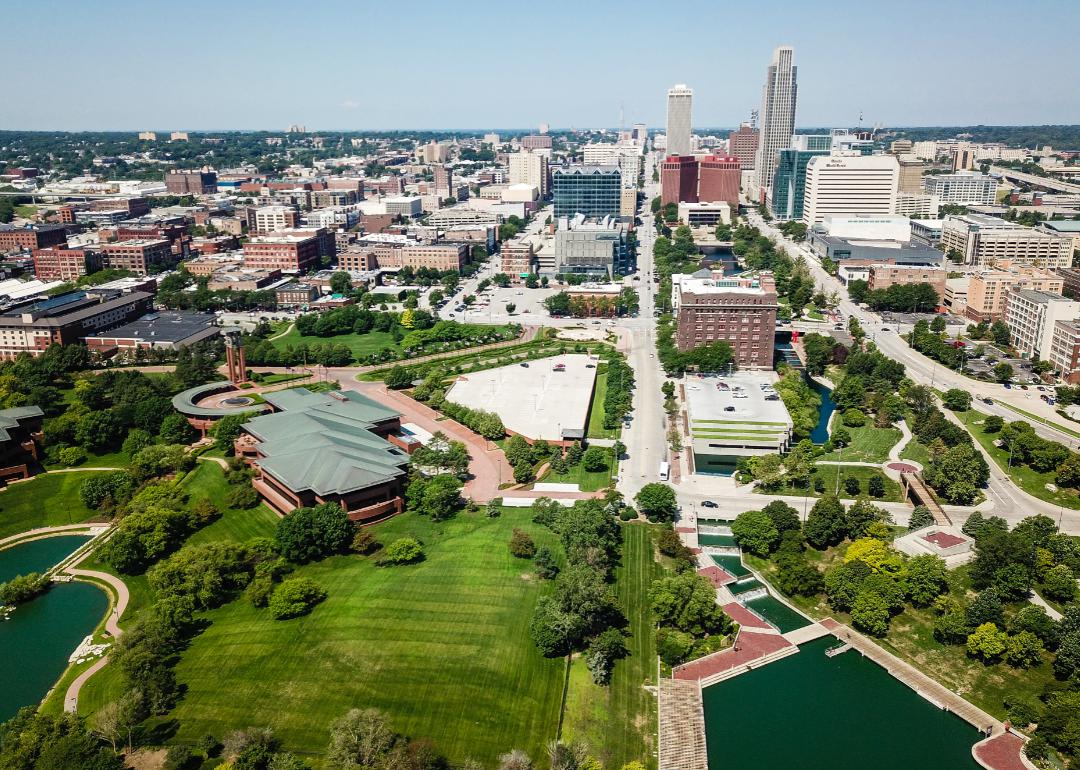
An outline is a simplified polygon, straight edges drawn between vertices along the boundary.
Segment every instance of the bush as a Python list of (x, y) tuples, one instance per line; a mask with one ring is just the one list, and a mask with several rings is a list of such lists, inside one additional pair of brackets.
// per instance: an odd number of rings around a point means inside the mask
[(177, 745), (169, 747), (163, 765), (164, 770), (185, 770), (194, 765), (194, 757), (190, 748), (185, 745)]
[(844, 481), (844, 488), (847, 493), (854, 496), (858, 495), (861, 491), (861, 487), (859, 479), (853, 476), (847, 476)]
[(584, 453), (582, 459), (582, 465), (585, 471), (590, 472), (598, 472), (607, 469), (607, 459), (606, 454), (602, 448), (593, 446), (587, 449)]
[(861, 427), (866, 424), (867, 418), (865, 414), (861, 409), (847, 409), (843, 414), (843, 424), (847, 427)]
[(270, 575), (258, 575), (250, 582), (244, 592), (244, 595), (254, 607), (260, 608), (266, 607), (274, 590), (274, 584)]
[(291, 561), (301, 563), (343, 552), (351, 541), (356, 528), (340, 505), (327, 503), (315, 506), (296, 509), (278, 522), (275, 537), (281, 554)]
[(326, 593), (320, 586), (310, 579), (302, 577), (285, 579), (274, 591), (268, 605), (272, 615), (276, 619), (287, 619), (297, 617), (309, 613), (313, 607), (326, 598)]
[(879, 498), (884, 496), (885, 492), (885, 485), (884, 480), (881, 476), (875, 475), (870, 478), (868, 482), (868, 492), (873, 497)]
[(528, 559), (532, 558), (536, 553), (536, 547), (532, 537), (527, 533), (517, 528), (514, 528), (509, 544), (510, 553), (517, 558)]
[(379, 549), (381, 545), (369, 528), (359, 528), (354, 536), (350, 546), (350, 550), (361, 555), (370, 555)]
[(379, 565), (396, 565), (413, 563), (423, 560), (424, 554), (422, 546), (414, 537), (404, 537), (393, 542), (384, 549), (383, 554), (379, 561)]
[(229, 507), (235, 509), (249, 509), (255, 507), (259, 501), (259, 496), (254, 487), (246, 484), (233, 486), (229, 491), (226, 498), (226, 502)]
[(75, 446), (71, 446), (59, 450), (56, 454), (56, 458), (59, 464), (67, 466), (74, 466), (79, 465), (86, 461), (88, 456), (86, 451), (81, 447)]

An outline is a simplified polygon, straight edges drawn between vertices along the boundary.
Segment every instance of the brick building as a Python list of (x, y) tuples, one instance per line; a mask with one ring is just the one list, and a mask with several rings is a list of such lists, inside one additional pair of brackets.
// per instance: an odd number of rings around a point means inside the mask
[(870, 264), (868, 268), (868, 285), (870, 290), (886, 289), (893, 285), (930, 284), (937, 293), (940, 305), (944, 298), (947, 274), (946, 269), (929, 266), (886, 264)]
[(67, 231), (63, 225), (35, 225), (19, 227), (11, 225), (0, 225), (0, 252), (20, 250), (31, 250), (66, 245), (67, 239)]
[(319, 262), (319, 243), (315, 236), (300, 237), (280, 235), (254, 237), (243, 245), (244, 265), (248, 267), (267, 269), (277, 269), (287, 273), (299, 273), (306, 272), (317, 267)]
[(712, 155), (701, 159), (698, 164), (698, 191), (696, 200), (703, 202), (727, 202), (733, 211), (738, 208), (742, 168), (738, 158)]
[(47, 248), (33, 250), (34, 268), (35, 277), (43, 281), (73, 281), (84, 275), (95, 272), (101, 268), (101, 255), (96, 251), (84, 249)]
[(759, 278), (724, 277), (720, 272), (701, 270), (691, 275), (679, 274), (672, 276), (672, 304), (677, 323), (676, 339), (679, 350), (688, 350), (720, 340), (727, 341), (733, 348), (737, 365), (742, 369), (772, 369), (776, 316), (778, 305), (774, 281), (771, 273), (762, 273)]
[(217, 191), (217, 176), (215, 172), (209, 171), (188, 170), (168, 171), (165, 176), (165, 182), (168, 193), (176, 195), (195, 195), (212, 194)]
[(106, 244), (101, 249), (104, 267), (131, 271), (143, 275), (148, 274), (152, 268), (168, 268), (175, 263), (171, 246), (168, 240), (129, 240)]
[(673, 155), (666, 158), (661, 165), (661, 203), (665, 206), (670, 203), (689, 202), (698, 202), (698, 160), (693, 156), (677, 156)]
[(97, 291), (94, 295), (83, 291), (75, 291), (49, 298), (21, 303), (0, 313), (0, 359), (9, 360), (24, 352), (38, 356), (51, 344), (72, 344), (97, 331), (111, 329), (134, 320), (152, 310), (152, 294), (136, 291), (125, 293)]

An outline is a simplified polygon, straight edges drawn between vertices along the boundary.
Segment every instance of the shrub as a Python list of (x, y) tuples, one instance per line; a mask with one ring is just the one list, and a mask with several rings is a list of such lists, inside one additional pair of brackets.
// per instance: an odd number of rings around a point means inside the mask
[(514, 528), (509, 544), (509, 549), (512, 555), (518, 558), (528, 559), (533, 557), (536, 552), (536, 547), (532, 537), (527, 533), (517, 528)]
[(370, 555), (379, 549), (381, 545), (375, 537), (371, 530), (367, 528), (358, 528), (350, 545), (350, 550), (361, 555)]
[(163, 766), (164, 770), (187, 770), (195, 765), (195, 758), (189, 746), (184, 745), (176, 745), (168, 748)]
[(87, 458), (87, 452), (81, 447), (75, 446), (71, 446), (59, 450), (56, 455), (57, 461), (61, 464), (67, 466), (74, 466), (82, 464)]
[(393, 542), (384, 549), (383, 554), (379, 561), (379, 565), (396, 565), (412, 563), (420, 561), (424, 558), (424, 552), (422, 546), (414, 537), (404, 537)]
[(310, 612), (312, 608), (326, 598), (326, 593), (320, 586), (310, 579), (302, 577), (285, 579), (274, 591), (269, 601), (269, 609), (275, 619), (287, 619), (304, 615)]
[(274, 590), (274, 586), (273, 581), (270, 575), (258, 575), (250, 582), (245, 590), (244, 595), (254, 607), (260, 608), (266, 607)]
[(880, 476), (875, 475), (870, 478), (868, 482), (868, 491), (871, 496), (879, 498), (884, 496), (885, 492), (885, 486), (883, 478)]
[(250, 509), (257, 505), (259, 501), (259, 496), (254, 487), (246, 484), (233, 486), (229, 491), (226, 498), (226, 502), (229, 507), (235, 509)]
[(847, 410), (843, 414), (843, 424), (847, 427), (861, 427), (865, 425), (867, 420), (865, 413), (861, 410), (852, 408)]
[(844, 481), (844, 488), (847, 493), (851, 495), (857, 495), (861, 492), (861, 487), (859, 479), (853, 476), (847, 476)]

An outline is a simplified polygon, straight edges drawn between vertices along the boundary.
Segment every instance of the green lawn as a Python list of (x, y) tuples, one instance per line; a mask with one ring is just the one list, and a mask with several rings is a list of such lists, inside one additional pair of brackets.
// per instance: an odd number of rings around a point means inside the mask
[(357, 360), (365, 359), (373, 353), (377, 353), (385, 347), (395, 351), (400, 348), (390, 332), (372, 331), (366, 334), (350, 334), (331, 337), (303, 336), (294, 326), (289, 332), (275, 339), (270, 340), (275, 347), (282, 350), (290, 346), (295, 347), (302, 344), (308, 345), (330, 343), (347, 346)]
[(632, 655), (616, 664), (611, 684), (607, 687), (594, 685), (581, 656), (576, 657), (571, 668), (563, 727), (563, 740), (583, 741), (604, 767), (613, 770), (632, 760), (644, 761), (647, 768), (655, 768), (656, 699), (644, 687), (656, 685), (656, 655), (652, 616), (648, 605), (647, 594), (653, 580), (661, 576), (663, 570), (653, 557), (653, 536), (657, 528), (649, 525), (635, 523), (623, 526), (623, 547), (622, 564), (616, 571), (616, 592), (629, 622), (630, 637), (626, 641)]
[(611, 447), (599, 447), (606, 455), (607, 465), (604, 470), (592, 472), (586, 471), (580, 462), (576, 465), (569, 468), (566, 474), (558, 474), (550, 472), (541, 480), (546, 483), (578, 484), (582, 491), (589, 492), (607, 488), (610, 484), (615, 464), (613, 460)]
[(1014, 463), (1010, 465), (1009, 453), (993, 443), (999, 434), (987, 434), (982, 429), (982, 423), (986, 416), (974, 410), (954, 413), (962, 422), (974, 438), (993, 458), (1001, 470), (1006, 472), (1014, 484), (1033, 496), (1053, 504), (1080, 510), (1080, 498), (1075, 490), (1059, 489), (1052, 491), (1046, 487), (1055, 483), (1055, 472), (1039, 473), (1026, 466)]
[(258, 381), (259, 384), (265, 386), (287, 382), (308, 377), (308, 373), (272, 373), (261, 375)]
[(586, 436), (589, 438), (614, 439), (619, 437), (621, 429), (617, 427), (613, 429), (604, 428), (604, 402), (607, 391), (607, 376), (606, 365), (601, 364), (598, 369), (594, 389), (587, 426)]
[(272, 537), (279, 517), (265, 503), (248, 510), (230, 509), (225, 501), (230, 487), (224, 476), (224, 472), (220, 465), (212, 460), (200, 462), (196, 468), (183, 479), (182, 486), (194, 501), (204, 496), (210, 500), (224, 513), (220, 518), (192, 535), (187, 542), (193, 544), (222, 541), (244, 542), (255, 537)]
[(102, 468), (126, 468), (131, 464), (129, 455), (118, 449), (114, 451), (93, 452), (87, 451), (87, 459), (78, 466), (67, 466), (46, 461), (42, 464), (49, 470), (53, 470), (71, 467)]
[(517, 746), (540, 758), (544, 744), (556, 736), (566, 662), (540, 657), (527, 633), (535, 600), (549, 588), (533, 576), (529, 563), (510, 557), (506, 545), (515, 525), (532, 533), (539, 543), (554, 544), (554, 534), (532, 523), (528, 509), (508, 509), (501, 518), (463, 514), (443, 524), (406, 514), (375, 527), (383, 543), (410, 533), (426, 543), (427, 561), (407, 567), (378, 568), (370, 558), (338, 556), (296, 571), (325, 587), (330, 597), (309, 616), (281, 623), (241, 599), (207, 615), (213, 624), (191, 644), (178, 665), (177, 677), (189, 690), (172, 716), (179, 720), (178, 741), (193, 742), (208, 730), (217, 735), (249, 725), (271, 725), (288, 749), (308, 753), (324, 750), (329, 723), (352, 707), (377, 707), (389, 713), (395, 729), (415, 737), (427, 736), (456, 764), (469, 756), (490, 765), (498, 755)]
[(38, 206), (30, 204), (21, 204), (14, 206), (14, 216), (28, 219), (32, 219), (38, 210)]
[(931, 457), (928, 448), (923, 444), (913, 437), (900, 453), (900, 458), (917, 462), (925, 467), (931, 463)]
[(865, 462), (885, 463), (888, 459), (889, 450), (901, 439), (902, 433), (898, 428), (880, 428), (872, 426), (866, 426), (858, 428), (847, 428), (851, 436), (851, 445), (824, 455), (818, 459), (832, 461)]
[(83, 481), (95, 472), (89, 471), (41, 474), (32, 480), (10, 484), (0, 492), (0, 538), (37, 528), (78, 523), (94, 518), (96, 512), (83, 505), (79, 497), (79, 490)]
[[(868, 482), (871, 477), (878, 476), (884, 480), (885, 494), (879, 498), (870, 498), (883, 502), (901, 502), (903, 498), (900, 485), (875, 468), (864, 466), (852, 466), (818, 465), (811, 478), (820, 477), (825, 481), (825, 493), (837, 492), (837, 479), (839, 475), (839, 498), (851, 499), (855, 497), (844, 489), (844, 479), (852, 476), (860, 480), (860, 493), (864, 495), (868, 494)], [(755, 493), (820, 497), (821, 493), (815, 492), (812, 485), (808, 488), (785, 485), (773, 491), (765, 492), (755, 488)]]

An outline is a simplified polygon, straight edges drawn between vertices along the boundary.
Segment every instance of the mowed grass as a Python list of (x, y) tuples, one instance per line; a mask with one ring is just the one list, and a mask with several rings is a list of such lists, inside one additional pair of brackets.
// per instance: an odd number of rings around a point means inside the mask
[(653, 581), (662, 575), (663, 569), (654, 559), (653, 536), (658, 529), (651, 525), (632, 523), (623, 526), (623, 545), (622, 564), (616, 571), (616, 591), (620, 605), (627, 616), (629, 636), (626, 641), (631, 656), (616, 663), (610, 686), (594, 685), (582, 656), (576, 656), (572, 664), (563, 725), (563, 740), (583, 742), (605, 768), (617, 768), (632, 760), (642, 761), (649, 769), (656, 767), (656, 699), (645, 687), (656, 685), (656, 653), (653, 623), (647, 595)]
[(270, 340), (275, 347), (282, 350), (290, 346), (294, 347), (304, 344), (309, 345), (331, 343), (337, 345), (344, 345), (349, 348), (355, 358), (363, 359), (386, 348), (397, 351), (399, 346), (390, 332), (371, 331), (365, 334), (349, 334), (330, 337), (302, 336), (294, 325), (286, 334)]
[(72, 472), (40, 474), (31, 480), (8, 484), (0, 493), (0, 538), (17, 534), (31, 529), (80, 523), (94, 518), (96, 513), (81, 502), (79, 492), (82, 482), (95, 474), (92, 470)]
[(577, 484), (582, 492), (589, 492), (604, 489), (610, 486), (615, 464), (613, 457), (612, 449), (608, 447), (598, 447), (605, 453), (605, 468), (599, 471), (586, 471), (581, 462), (567, 469), (567, 473), (561, 474), (550, 472), (541, 480), (545, 483), (554, 483)]
[(588, 420), (586, 434), (588, 438), (613, 439), (620, 437), (621, 428), (608, 429), (604, 427), (604, 402), (608, 387), (606, 365), (601, 364), (596, 377), (594, 389)]
[[(883, 479), (885, 492), (880, 498), (871, 498), (871, 501), (888, 502), (901, 502), (904, 498), (899, 484), (886, 476), (878, 469), (866, 466), (817, 465), (809, 487), (797, 487), (786, 484), (774, 490), (766, 491), (755, 488), (753, 492), (765, 494), (819, 497), (826, 493), (836, 493), (843, 499), (853, 499), (856, 495), (848, 493), (844, 486), (844, 480), (849, 477), (858, 478), (860, 485), (860, 494), (867, 495), (869, 479), (876, 476)], [(820, 478), (824, 481), (825, 489), (824, 493), (815, 492), (813, 485), (815, 478)], [(837, 492), (838, 479), (840, 487)]]
[(207, 615), (212, 624), (184, 653), (175, 673), (188, 692), (171, 716), (180, 721), (176, 741), (192, 743), (208, 731), (218, 735), (251, 725), (271, 726), (290, 751), (319, 754), (326, 748), (329, 724), (352, 708), (376, 707), (386, 711), (398, 732), (428, 737), (456, 764), (469, 757), (491, 765), (501, 753), (519, 747), (540, 758), (545, 744), (556, 736), (565, 669), (563, 659), (544, 659), (536, 650), (527, 631), (536, 600), (551, 587), (535, 578), (530, 563), (510, 556), (506, 545), (515, 526), (530, 532), (540, 544), (555, 545), (555, 535), (531, 522), (530, 511), (509, 509), (498, 519), (468, 513), (439, 524), (407, 513), (375, 527), (375, 533), (383, 544), (407, 534), (423, 540), (428, 558), (417, 565), (381, 568), (370, 558), (344, 555), (299, 568), (295, 574), (312, 578), (328, 592), (328, 598), (307, 617), (280, 622), (241, 599)]
[(1048, 490), (1047, 485), (1054, 485), (1056, 473), (1052, 471), (1043, 473), (1037, 472), (1027, 466), (1014, 463), (1010, 464), (1010, 453), (994, 444), (1000, 433), (986, 433), (983, 429), (984, 415), (974, 410), (954, 413), (962, 422), (973, 437), (992, 457), (1000, 469), (1008, 475), (1014, 484), (1033, 496), (1053, 504), (1080, 510), (1080, 498), (1075, 490), (1067, 489)]
[(214, 459), (200, 462), (184, 479), (181, 485), (183, 490), (189, 494), (193, 502), (206, 497), (223, 512), (220, 518), (195, 533), (187, 541), (188, 545), (224, 541), (242, 543), (257, 537), (273, 537), (279, 516), (263, 503), (251, 509), (245, 510), (230, 509), (226, 500), (230, 487), (225, 478), (223, 469)]
[(880, 428), (872, 426), (866, 426), (857, 428), (846, 428), (852, 437), (850, 445), (821, 456), (819, 460), (855, 462), (870, 462), (883, 463), (887, 461), (889, 456), (889, 451), (902, 437), (901, 431), (896, 428)]

